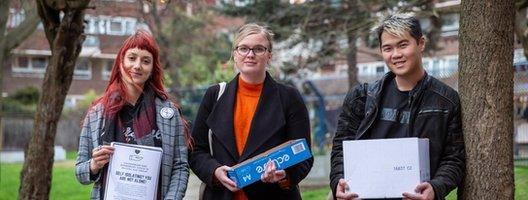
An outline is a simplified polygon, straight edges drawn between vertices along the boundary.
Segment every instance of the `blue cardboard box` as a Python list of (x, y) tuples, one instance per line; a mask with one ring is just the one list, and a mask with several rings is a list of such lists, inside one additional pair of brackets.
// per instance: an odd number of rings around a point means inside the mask
[(271, 160), (275, 162), (275, 167), (279, 170), (285, 169), (289, 167), (312, 157), (310, 149), (305, 139), (298, 139), (296, 140), (291, 140), (284, 143), (245, 161), (233, 166), (232, 165), (232, 170), (228, 171), (228, 175), (237, 185), (237, 187), (242, 188), (255, 182), (259, 181), (266, 168), (268, 161)]

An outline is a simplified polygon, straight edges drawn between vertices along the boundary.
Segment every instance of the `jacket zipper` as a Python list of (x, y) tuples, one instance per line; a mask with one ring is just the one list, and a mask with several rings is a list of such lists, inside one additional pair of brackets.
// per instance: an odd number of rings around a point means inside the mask
[(412, 90), (408, 101), (410, 108), (409, 122), (408, 124), (407, 137), (411, 137), (412, 135), (412, 129), (414, 117), (413, 117), (415, 112), (412, 110), (416, 110), (413, 105), (414, 101), (415, 93), (412, 93)]

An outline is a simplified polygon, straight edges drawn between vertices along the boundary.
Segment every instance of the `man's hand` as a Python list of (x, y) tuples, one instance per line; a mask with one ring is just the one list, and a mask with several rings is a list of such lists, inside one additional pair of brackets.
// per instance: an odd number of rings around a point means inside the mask
[(338, 184), (336, 188), (336, 196), (335, 194), (336, 199), (341, 200), (356, 200), (358, 199), (358, 195), (354, 193), (348, 192), (347, 193), (348, 187), (348, 186), (345, 180), (344, 179), (340, 179)]
[(223, 165), (225, 166), (217, 167), (219, 168), (215, 169), (214, 174), (216, 178), (221, 184), (232, 192), (235, 192), (241, 189), (236, 186), (236, 185), (227, 175), (227, 171), (232, 169), (230, 167)]
[(427, 182), (420, 183), (415, 189), (416, 194), (408, 193), (407, 192), (402, 194), (404, 196), (404, 200), (434, 200), (435, 194), (433, 188), (431, 184)]

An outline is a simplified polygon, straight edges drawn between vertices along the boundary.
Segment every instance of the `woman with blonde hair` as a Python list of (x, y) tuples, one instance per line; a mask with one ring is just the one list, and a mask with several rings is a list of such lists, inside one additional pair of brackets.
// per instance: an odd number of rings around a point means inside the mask
[[(289, 140), (303, 138), (310, 142), (310, 128), (307, 110), (300, 94), (296, 89), (276, 82), (265, 70), (272, 57), (272, 32), (265, 27), (255, 24), (246, 24), (240, 28), (234, 39), (232, 52), (235, 67), (240, 72), (225, 86), (225, 92), (219, 97), (220, 85), (213, 85), (207, 90), (204, 96), (194, 123), (192, 134), (195, 144), (194, 149), (190, 154), (189, 161), (191, 168), (195, 173), (206, 185), (203, 195), (203, 199), (223, 199), (227, 200), (260, 199), (301, 199), (298, 186), (299, 182), (306, 177), (312, 166), (313, 158), (309, 159), (283, 170), (279, 170), (271, 163), (259, 181), (241, 189), (227, 176), (227, 172), (234, 165), (248, 159)], [(212, 133), (209, 138), (209, 129)]]

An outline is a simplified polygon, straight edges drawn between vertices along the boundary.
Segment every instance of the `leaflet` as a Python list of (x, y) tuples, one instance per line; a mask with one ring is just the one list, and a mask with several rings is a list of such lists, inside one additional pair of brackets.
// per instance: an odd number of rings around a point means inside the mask
[(160, 174), (161, 159), (163, 152), (162, 148), (114, 142), (110, 145), (114, 147), (114, 152), (110, 159), (106, 180), (104, 199), (121, 200), (153, 200), (157, 199), (157, 191), (159, 174)]

